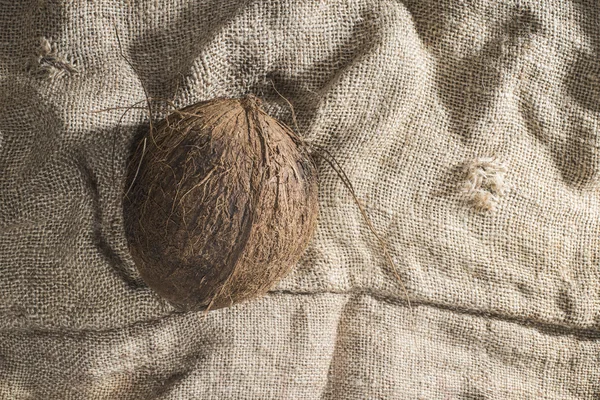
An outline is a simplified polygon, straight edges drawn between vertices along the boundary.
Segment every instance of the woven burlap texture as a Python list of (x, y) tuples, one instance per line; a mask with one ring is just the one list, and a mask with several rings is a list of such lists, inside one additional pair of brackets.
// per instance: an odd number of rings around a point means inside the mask
[[(515, 1), (405, 0), (279, 0), (0, 1), (0, 399), (8, 399), (508, 399), (596, 399), (600, 397), (600, 195), (599, 125), (600, 121), (600, 8), (579, 0)], [(411, 300), (412, 308), (347, 189), (327, 164), (320, 161), (319, 228), (299, 266), (265, 298), (208, 313), (176, 313), (141, 281), (127, 249), (122, 216), (123, 179), (132, 142), (149, 128), (143, 86), (152, 98), (170, 100), (176, 108), (217, 97), (261, 96), (267, 112), (293, 126), (291, 110), (274, 87), (294, 105), (300, 135), (329, 151), (343, 166), (378, 231), (385, 238)], [(128, 112), (116, 108), (139, 105)]]

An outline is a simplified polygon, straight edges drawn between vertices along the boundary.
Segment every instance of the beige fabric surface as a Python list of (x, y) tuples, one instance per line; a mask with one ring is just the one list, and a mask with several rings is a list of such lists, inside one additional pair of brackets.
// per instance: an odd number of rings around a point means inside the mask
[[(268, 0), (0, 1), (0, 399), (600, 399), (600, 143), (600, 7), (581, 0), (510, 1), (412, 0)], [(251, 93), (261, 96), (269, 113), (292, 125), (290, 108), (274, 91), (271, 81), (294, 105), (301, 135), (330, 151), (341, 162), (379, 232), (386, 238), (412, 302), (410, 309), (402, 288), (344, 186), (325, 163), (320, 163), (319, 227), (298, 268), (265, 298), (210, 313), (176, 313), (141, 281), (126, 248), (121, 212), (122, 182), (132, 141), (149, 127), (144, 109), (118, 110), (144, 100), (144, 85), (152, 97), (171, 100), (179, 107), (215, 97), (236, 97)], [(125, 54), (134, 68), (119, 54), (117, 31)]]

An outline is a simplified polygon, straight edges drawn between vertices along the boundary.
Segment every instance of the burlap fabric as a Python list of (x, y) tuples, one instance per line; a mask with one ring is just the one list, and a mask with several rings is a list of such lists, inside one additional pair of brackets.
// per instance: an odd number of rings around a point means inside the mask
[[(600, 7), (581, 0), (511, 1), (408, 0), (318, 1), (308, 0), (24, 1), (1, 0), (0, 17), (0, 399), (600, 399), (600, 228), (599, 219)], [(144, 109), (121, 110), (144, 99), (143, 84), (151, 97), (172, 100), (177, 107), (220, 96), (237, 97), (251, 92), (264, 98), (266, 111), (292, 125), (290, 108), (275, 92), (272, 83), (295, 106), (300, 133), (330, 151), (346, 170), (375, 225), (387, 241), (411, 300), (412, 308), (347, 190), (326, 163), (320, 163), (320, 226), (301, 264), (266, 298), (214, 312), (177, 314), (142, 283), (127, 251), (121, 212), (122, 181), (131, 143), (149, 124)], [(116, 31), (130, 64), (119, 54)]]

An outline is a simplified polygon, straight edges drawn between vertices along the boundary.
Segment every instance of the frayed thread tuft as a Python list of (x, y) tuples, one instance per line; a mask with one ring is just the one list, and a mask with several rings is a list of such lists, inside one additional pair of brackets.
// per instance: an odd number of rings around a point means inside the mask
[(505, 175), (507, 171), (506, 165), (494, 157), (478, 157), (466, 163), (463, 169), (465, 180), (460, 187), (460, 191), (464, 199), (478, 212), (488, 212), (494, 210), (501, 197), (505, 195), (507, 187), (505, 181)]
[(78, 73), (78, 70), (66, 60), (58, 56), (58, 53), (56, 43), (51, 43), (49, 39), (41, 36), (36, 56), (30, 61), (27, 68), (30, 74), (51, 80)]

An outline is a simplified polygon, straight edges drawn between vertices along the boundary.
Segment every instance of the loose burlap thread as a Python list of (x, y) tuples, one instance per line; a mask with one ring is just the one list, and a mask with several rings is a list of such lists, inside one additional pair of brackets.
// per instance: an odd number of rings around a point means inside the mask
[[(84, 2), (40, 0), (0, 3), (0, 399), (594, 399), (600, 396), (599, 334), (600, 254), (599, 216), (600, 26), (598, 7), (581, 1), (399, 1), (385, 0), (327, 1), (255, 0)], [(409, 309), (402, 289), (346, 188), (326, 164), (320, 164), (319, 228), (299, 266), (265, 298), (213, 312), (178, 314), (144, 284), (131, 261), (124, 236), (121, 201), (126, 164), (134, 139), (149, 128), (145, 109), (118, 110), (145, 100), (144, 86), (150, 97), (171, 100), (178, 107), (217, 97), (261, 96), (269, 113), (293, 126), (291, 110), (273, 89), (273, 84), (294, 106), (301, 135), (331, 152), (345, 169), (375, 226), (387, 242), (413, 306)]]

